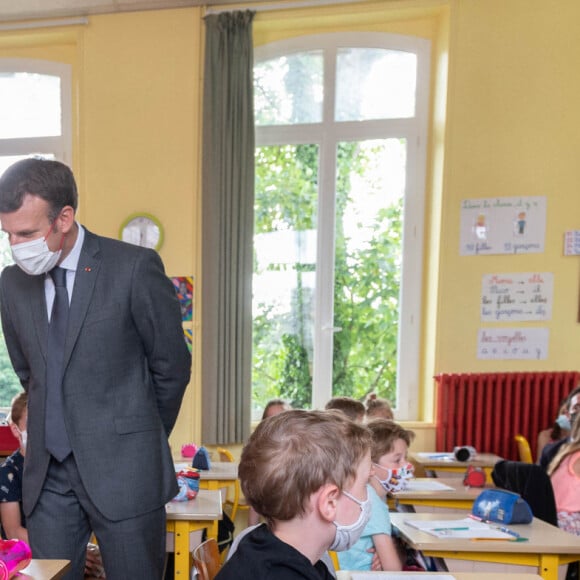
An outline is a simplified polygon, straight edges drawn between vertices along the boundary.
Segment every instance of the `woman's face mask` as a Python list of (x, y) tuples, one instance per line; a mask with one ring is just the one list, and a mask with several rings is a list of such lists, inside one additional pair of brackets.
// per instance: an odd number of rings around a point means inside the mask
[(345, 491), (341, 493), (360, 506), (361, 511), (357, 520), (353, 523), (348, 525), (344, 525), (337, 522), (333, 522), (336, 527), (336, 531), (334, 541), (328, 550), (335, 551), (344, 551), (350, 549), (360, 538), (371, 516), (371, 500), (368, 494), (366, 500), (361, 501)]
[(570, 431), (571, 429), (571, 424), (570, 420), (568, 416), (564, 414), (560, 414), (556, 420), (556, 422), (560, 427), (562, 429)]
[(387, 493), (402, 491), (408, 486), (408, 480), (414, 477), (414, 467), (411, 463), (407, 463), (406, 465), (394, 468), (388, 468), (377, 464), (373, 464), (375, 468), (375, 477)]

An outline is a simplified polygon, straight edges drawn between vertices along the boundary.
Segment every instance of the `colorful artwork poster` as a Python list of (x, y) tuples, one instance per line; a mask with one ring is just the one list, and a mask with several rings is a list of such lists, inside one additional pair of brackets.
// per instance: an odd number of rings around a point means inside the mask
[(190, 353), (192, 352), (192, 341), (193, 329), (191, 328), (184, 328), (183, 330), (186, 343)]
[(463, 200), (461, 210), (460, 255), (520, 254), (539, 253), (544, 251), (546, 220), (546, 197), (499, 197), (497, 198), (473, 199)]
[(181, 309), (182, 319), (183, 322), (191, 321), (193, 317), (193, 276), (179, 276), (171, 278), (177, 294)]
[(477, 359), (506, 360), (546, 360), (548, 356), (549, 328), (513, 328), (490, 328), (480, 329), (478, 334)]

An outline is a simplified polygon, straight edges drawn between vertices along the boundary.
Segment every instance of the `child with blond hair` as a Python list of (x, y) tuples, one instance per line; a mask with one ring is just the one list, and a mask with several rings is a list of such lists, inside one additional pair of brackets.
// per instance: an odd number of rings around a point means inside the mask
[(392, 535), (389, 513), (386, 503), (386, 496), (391, 491), (397, 491), (403, 488), (407, 479), (412, 476), (412, 468), (407, 461), (407, 449), (414, 437), (414, 433), (387, 419), (376, 419), (369, 422), (367, 426), (372, 435), (371, 457), (372, 461), (372, 469), (367, 488), (368, 494), (372, 504), (372, 516), (357, 543), (348, 550), (338, 554), (341, 569), (354, 570), (371, 570), (374, 549), (379, 559), (382, 570), (399, 571), (403, 570), (403, 563)]
[(268, 419), (259, 424), (243, 449), (239, 466), (239, 475), (243, 492), (249, 502), (268, 522), (258, 526), (245, 535), (232, 556), (216, 576), (217, 580), (293, 580), (297, 579), (328, 580), (334, 578), (321, 559), (327, 550), (346, 550), (357, 541), (370, 516), (370, 503), (366, 487), (371, 468), (370, 446), (371, 438), (366, 428), (351, 421), (338, 412), (291, 410)]

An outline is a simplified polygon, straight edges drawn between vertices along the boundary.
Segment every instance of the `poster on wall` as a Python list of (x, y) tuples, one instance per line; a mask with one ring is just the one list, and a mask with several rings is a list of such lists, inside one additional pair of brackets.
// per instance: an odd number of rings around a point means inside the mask
[(189, 352), (192, 353), (193, 328), (184, 327), (183, 330), (184, 332), (184, 336)]
[(171, 278), (179, 300), (183, 322), (192, 321), (193, 315), (193, 276), (177, 276)]
[(546, 219), (546, 197), (542, 196), (532, 197), (505, 197), (463, 200), (461, 208), (460, 254), (467, 255), (515, 254), (540, 253), (544, 251)]
[(551, 319), (553, 298), (553, 273), (532, 272), (527, 273), (490, 274), (483, 276), (481, 300), (481, 322), (530, 321), (543, 321)]
[(511, 360), (546, 360), (548, 355), (549, 328), (513, 328), (490, 328), (480, 329), (478, 334), (477, 359)]

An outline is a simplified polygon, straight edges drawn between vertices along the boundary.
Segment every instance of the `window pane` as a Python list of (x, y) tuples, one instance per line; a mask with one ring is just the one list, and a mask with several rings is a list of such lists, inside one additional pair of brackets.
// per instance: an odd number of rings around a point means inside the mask
[(321, 51), (314, 51), (295, 54), (269, 60), (254, 66), (254, 96), (255, 122), (257, 126), (313, 123), (322, 121), (323, 77), (323, 60)]
[(253, 419), (259, 419), (266, 403), (270, 398), (281, 397), (287, 399), (297, 408), (310, 407), (312, 383), (313, 324), (315, 288), (317, 232), (316, 227), (318, 163), (318, 147), (314, 145), (259, 147), (256, 152), (256, 182), (253, 295)]
[(337, 206), (334, 299), (334, 327), (342, 329), (334, 334), (333, 377), (333, 396), (343, 395), (361, 398), (373, 391), (396, 405), (397, 379), (397, 350), (399, 319), (399, 299), (402, 262), (403, 204), (405, 189), (406, 143), (403, 139), (385, 139), (357, 142), (339, 143), (337, 154)]
[(55, 76), (31, 73), (3, 72), (0, 76), (0, 139), (19, 138), (61, 135), (61, 95), (60, 78)]
[(415, 54), (394, 50), (363, 48), (343, 48), (337, 54), (336, 121), (351, 121), (388, 118), (409, 118), (415, 116), (416, 73), (417, 59)]

